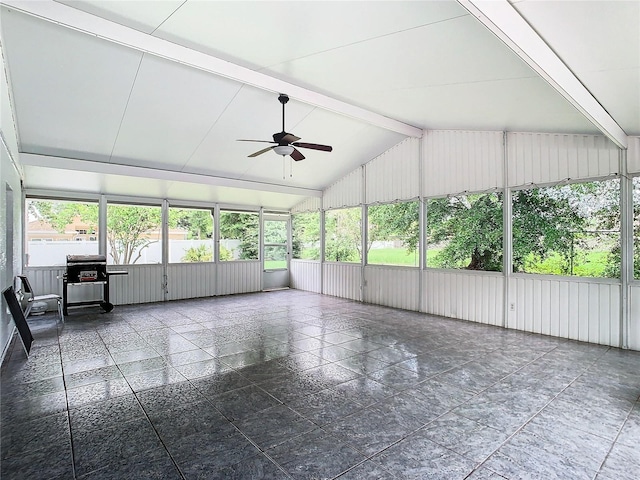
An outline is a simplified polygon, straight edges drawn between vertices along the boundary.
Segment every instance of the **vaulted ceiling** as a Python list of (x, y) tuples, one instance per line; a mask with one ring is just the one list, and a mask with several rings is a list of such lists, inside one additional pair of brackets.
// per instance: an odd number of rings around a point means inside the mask
[[(26, 187), (285, 208), (319, 192), (350, 171), (422, 129), (497, 130), (572, 133), (598, 133), (602, 127), (558, 90), (551, 80), (516, 53), (496, 29), (486, 27), (466, 1), (279, 2), (155, 1), (1, 1), (1, 41)], [(502, 3), (547, 44), (597, 106), (625, 135), (640, 135), (640, 1), (539, 1), (525, 0)], [(308, 142), (333, 145), (333, 153), (304, 150), (306, 160), (292, 163), (271, 152), (249, 159), (248, 155), (266, 145), (235, 141), (241, 138), (270, 140), (273, 133), (281, 130), (281, 107), (277, 99), (279, 91), (292, 97), (286, 108), (286, 129)]]

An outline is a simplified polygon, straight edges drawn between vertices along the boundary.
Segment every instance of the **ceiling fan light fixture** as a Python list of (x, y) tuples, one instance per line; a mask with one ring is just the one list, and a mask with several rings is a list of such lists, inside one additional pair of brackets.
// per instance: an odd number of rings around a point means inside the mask
[(274, 150), (276, 154), (284, 156), (288, 155), (292, 155), (290, 154), (293, 153), (294, 149), (295, 148), (290, 145), (278, 145), (272, 148)]

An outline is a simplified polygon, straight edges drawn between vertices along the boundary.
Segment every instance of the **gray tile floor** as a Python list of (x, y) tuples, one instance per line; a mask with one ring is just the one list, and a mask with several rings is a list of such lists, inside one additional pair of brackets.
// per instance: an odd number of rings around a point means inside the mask
[(36, 339), (28, 362), (19, 343), (14, 344), (2, 369), (1, 478), (6, 479), (299, 479), (490, 479), (640, 479), (640, 353), (562, 340), (296, 291), (285, 291), (116, 308), (110, 315), (89, 309), (74, 310), (62, 327), (52, 316), (30, 318)]

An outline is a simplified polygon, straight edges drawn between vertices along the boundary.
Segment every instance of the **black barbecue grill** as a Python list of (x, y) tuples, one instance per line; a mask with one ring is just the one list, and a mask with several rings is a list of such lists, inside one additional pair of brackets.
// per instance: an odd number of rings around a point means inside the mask
[[(125, 275), (129, 272), (123, 271), (107, 271), (106, 255), (67, 255), (67, 267), (66, 272), (63, 276), (63, 309), (64, 315), (68, 315), (68, 307), (73, 306), (100, 305), (105, 312), (109, 312), (113, 309), (113, 305), (109, 300), (109, 280), (111, 275)], [(87, 301), (73, 302), (68, 302), (68, 285), (88, 285), (91, 284), (103, 284), (103, 295), (101, 299)]]

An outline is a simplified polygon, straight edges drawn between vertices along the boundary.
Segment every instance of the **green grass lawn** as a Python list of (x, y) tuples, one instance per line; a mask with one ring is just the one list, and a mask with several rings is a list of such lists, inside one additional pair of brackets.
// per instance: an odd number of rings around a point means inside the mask
[(282, 269), (287, 268), (287, 264), (286, 260), (265, 260), (264, 263), (264, 268), (265, 270), (276, 269)]
[(417, 251), (410, 253), (407, 252), (406, 248), (382, 248), (380, 249), (370, 249), (368, 255), (368, 263), (371, 264), (391, 265), (410, 266), (419, 266), (418, 252)]

